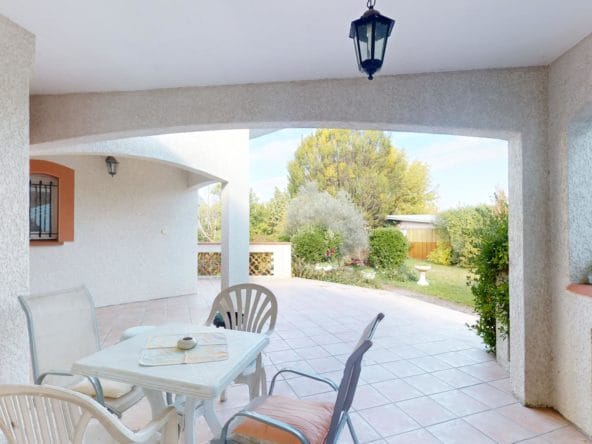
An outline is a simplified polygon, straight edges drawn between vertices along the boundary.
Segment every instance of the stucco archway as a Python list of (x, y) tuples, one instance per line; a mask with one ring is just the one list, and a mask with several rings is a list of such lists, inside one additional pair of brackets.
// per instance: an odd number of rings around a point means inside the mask
[(551, 355), (549, 321), (546, 306), (549, 302), (545, 273), (547, 256), (545, 244), (547, 188), (546, 183), (546, 68), (529, 68), (383, 77), (370, 82), (363, 80), (335, 80), (128, 92), (123, 93), (77, 94), (31, 97), (31, 141), (33, 149), (76, 143), (186, 131), (239, 128), (323, 127), (417, 131), (500, 138), (509, 141), (509, 179), (511, 263), (511, 369), (513, 389), (521, 400), (530, 405), (550, 405), (551, 384), (546, 363)]

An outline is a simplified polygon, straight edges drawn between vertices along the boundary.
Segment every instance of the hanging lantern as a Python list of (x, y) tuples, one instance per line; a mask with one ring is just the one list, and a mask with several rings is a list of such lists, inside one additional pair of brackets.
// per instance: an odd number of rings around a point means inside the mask
[(106, 165), (107, 163), (108, 174), (109, 174), (113, 177), (117, 172), (117, 167), (119, 163), (113, 156), (109, 156), (105, 159)]
[(367, 5), (368, 9), (360, 19), (355, 20), (351, 23), (350, 36), (353, 40), (359, 70), (368, 74), (368, 79), (372, 80), (375, 73), (381, 69), (383, 63), (387, 42), (396, 21), (382, 15), (374, 8), (375, 0), (368, 0)]

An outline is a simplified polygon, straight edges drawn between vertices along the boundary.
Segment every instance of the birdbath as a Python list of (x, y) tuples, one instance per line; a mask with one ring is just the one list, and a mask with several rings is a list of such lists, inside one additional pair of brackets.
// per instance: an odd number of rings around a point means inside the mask
[(415, 269), (419, 271), (420, 275), (416, 285), (425, 286), (429, 286), (429, 283), (426, 278), (426, 272), (430, 270), (432, 266), (426, 265), (415, 265)]

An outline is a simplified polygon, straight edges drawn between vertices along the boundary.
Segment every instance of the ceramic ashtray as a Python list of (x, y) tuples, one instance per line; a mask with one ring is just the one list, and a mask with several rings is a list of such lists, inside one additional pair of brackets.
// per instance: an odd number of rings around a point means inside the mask
[(178, 348), (182, 350), (189, 350), (193, 348), (197, 345), (197, 342), (195, 338), (190, 336), (188, 336), (182, 338), (178, 340), (177, 345)]

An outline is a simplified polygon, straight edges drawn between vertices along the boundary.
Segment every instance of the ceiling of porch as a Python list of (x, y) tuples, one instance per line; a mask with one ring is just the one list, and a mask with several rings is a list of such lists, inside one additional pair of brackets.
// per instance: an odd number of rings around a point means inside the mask
[[(354, 77), (358, 76), (351, 42), (348, 36), (350, 22), (365, 11), (365, 0), (288, 1), (228, 0), (224, 2), (119, 0), (92, 2), (21, 0), (0, 0), (0, 13), (37, 35), (36, 61), (32, 83), (32, 93), (51, 93), (132, 90), (175, 87)], [(396, 74), (542, 65), (548, 64), (588, 34), (592, 20), (592, 2), (585, 0), (562, 2), (555, 0), (500, 0), (496, 1), (454, 0), (445, 1), (378, 0), (377, 7), (382, 13), (397, 20), (382, 74)]]

